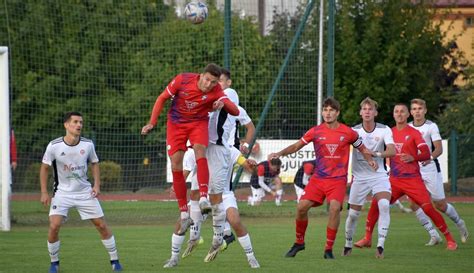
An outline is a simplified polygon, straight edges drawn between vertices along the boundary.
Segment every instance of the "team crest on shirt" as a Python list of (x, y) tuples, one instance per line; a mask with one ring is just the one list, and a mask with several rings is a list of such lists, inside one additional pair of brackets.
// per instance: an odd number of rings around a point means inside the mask
[(408, 135), (406, 136), (405, 137), (405, 141), (409, 140), (410, 138), (410, 136)]
[(334, 154), (338, 147), (338, 144), (326, 144), (326, 148), (327, 148), (332, 158), (334, 155)]
[(395, 143), (395, 147), (397, 151), (398, 155), (399, 154), (402, 152), (403, 144), (404, 143)]
[(206, 100), (207, 99), (207, 95), (203, 95), (202, 98), (202, 100)]
[(85, 150), (83, 149), (81, 149), (80, 152), (81, 155), (84, 155), (85, 154)]
[(340, 142), (344, 141), (345, 137), (343, 136), (340, 137)]
[(198, 104), (197, 102), (185, 100), (185, 103), (188, 110), (189, 111), (195, 108)]

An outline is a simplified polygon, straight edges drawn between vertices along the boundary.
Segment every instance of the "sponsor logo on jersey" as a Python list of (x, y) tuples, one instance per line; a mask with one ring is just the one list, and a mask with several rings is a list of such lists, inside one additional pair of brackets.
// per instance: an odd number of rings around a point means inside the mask
[(67, 155), (63, 152), (59, 155), (61, 156), (65, 156)]
[(332, 157), (333, 157), (335, 152), (337, 149), (339, 145), (337, 144), (325, 144), (325, 145), (329, 152), (331, 156)]
[(81, 170), (85, 170), (86, 168), (86, 166), (85, 165), (79, 166), (74, 166), (71, 164), (67, 165), (63, 165), (63, 170), (66, 171), (72, 171), (70, 172)]
[(395, 147), (397, 151), (398, 155), (399, 154), (402, 152), (403, 144), (404, 143), (395, 143)]
[(185, 100), (186, 108), (187, 106), (188, 111), (190, 111), (195, 108), (198, 104), (197, 102)]

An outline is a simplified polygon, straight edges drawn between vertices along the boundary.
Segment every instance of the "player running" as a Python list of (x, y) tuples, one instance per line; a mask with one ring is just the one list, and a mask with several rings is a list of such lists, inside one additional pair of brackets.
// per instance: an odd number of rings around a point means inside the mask
[[(448, 250), (457, 250), (457, 244), (449, 231), (445, 221), (439, 212), (433, 207), (429, 193), (422, 179), (418, 162), (422, 162), (430, 159), (430, 151), (420, 132), (408, 125), (407, 120), (410, 114), (407, 105), (399, 103), (394, 106), (393, 114), (396, 124), (392, 129), (397, 155), (390, 160), (390, 180), (392, 188), (391, 204), (405, 194), (414, 202), (421, 207), (425, 214), (428, 215), (438, 228), (445, 235)], [(378, 217), (379, 211), (374, 199), (372, 203), (367, 217), (365, 237), (355, 244), (358, 247), (370, 247), (372, 232)]]

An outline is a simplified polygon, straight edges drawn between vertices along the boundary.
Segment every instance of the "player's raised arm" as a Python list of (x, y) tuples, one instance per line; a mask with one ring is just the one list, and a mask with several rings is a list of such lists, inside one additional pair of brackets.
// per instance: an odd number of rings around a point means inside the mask
[(224, 97), (214, 102), (213, 109), (213, 110), (217, 110), (223, 108), (229, 114), (233, 116), (238, 116), (240, 112), (237, 106), (231, 101), (226, 97)]
[(298, 140), (298, 141), (280, 151), (276, 153), (272, 153), (268, 155), (268, 159), (270, 160), (273, 158), (279, 158), (279, 157), (294, 153), (296, 152), (306, 145), (308, 143), (304, 143), (302, 140)]
[(167, 90), (163, 91), (160, 95), (155, 102), (149, 122), (142, 128), (141, 132), (142, 136), (147, 134), (156, 126), (158, 118), (163, 108), (165, 103), (168, 99), (172, 97), (167, 88)]

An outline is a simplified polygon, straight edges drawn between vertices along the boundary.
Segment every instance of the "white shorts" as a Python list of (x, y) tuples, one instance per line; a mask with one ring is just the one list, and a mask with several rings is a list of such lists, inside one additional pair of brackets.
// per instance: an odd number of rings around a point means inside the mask
[(238, 209), (237, 202), (235, 196), (233, 192), (225, 192), (222, 197), (223, 197), (223, 201), (224, 211), (226, 211), (230, 208), (233, 208)]
[(76, 195), (72, 196), (64, 195), (56, 195), (52, 198), (51, 203), (49, 215), (61, 215), (67, 217), (70, 208), (76, 208), (79, 213), (82, 220), (102, 218), (104, 215), (101, 206), (97, 198), (89, 194), (85, 195)]
[(354, 179), (350, 191), (348, 203), (354, 205), (358, 205), (362, 206), (365, 203), (367, 195), (372, 192), (372, 196), (380, 192), (387, 192), (391, 193), (391, 185), (388, 176), (380, 176), (380, 177), (364, 180), (358, 180)]
[[(209, 194), (216, 194), (224, 192), (224, 187), (228, 180), (227, 181), (230, 165), (230, 151), (227, 147), (210, 143), (209, 144), (206, 155), (209, 169)], [(191, 190), (198, 190), (199, 188), (197, 179), (196, 175), (191, 178)]]
[(422, 178), (425, 184), (425, 185), (431, 196), (432, 200), (437, 201), (445, 199), (445, 195), (444, 188), (442, 180), (442, 176), (440, 172), (435, 171), (433, 172), (421, 172)]
[(297, 195), (297, 201), (299, 202), (300, 199), (304, 192), (304, 189), (301, 188), (295, 184), (294, 186), (296, 195)]
[(252, 196), (254, 201), (257, 202), (261, 201), (262, 198), (265, 197), (265, 190), (262, 188), (255, 188), (251, 186)]

